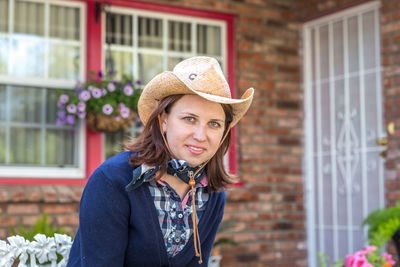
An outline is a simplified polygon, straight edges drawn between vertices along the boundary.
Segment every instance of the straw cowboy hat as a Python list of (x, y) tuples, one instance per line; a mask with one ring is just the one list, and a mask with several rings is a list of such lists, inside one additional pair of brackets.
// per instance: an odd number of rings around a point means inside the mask
[(233, 120), (230, 126), (233, 127), (247, 111), (252, 101), (254, 93), (254, 88), (247, 89), (240, 99), (232, 99), (229, 86), (224, 76), (218, 61), (214, 58), (200, 56), (202, 57), (193, 57), (182, 61), (176, 65), (173, 71), (164, 71), (153, 78), (144, 88), (138, 103), (138, 109), (139, 115), (143, 123), (146, 124), (151, 114), (158, 105), (159, 101), (170, 95), (183, 94), (196, 94), (210, 101), (231, 105), (233, 109)]

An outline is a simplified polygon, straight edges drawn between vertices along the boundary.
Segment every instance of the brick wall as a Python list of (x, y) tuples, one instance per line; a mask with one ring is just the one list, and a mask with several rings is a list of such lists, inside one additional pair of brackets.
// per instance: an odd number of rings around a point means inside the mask
[(386, 123), (394, 122), (396, 127), (396, 131), (394, 135), (388, 137), (388, 150), (386, 162), (386, 197), (388, 205), (394, 205), (400, 198), (400, 166), (399, 162), (400, 156), (400, 73), (400, 2), (396, 0), (383, 0), (381, 6), (381, 30), (382, 38), (381, 42), (382, 46), (382, 64), (383, 68), (382, 77), (383, 78), (385, 118)]
[(78, 225), (78, 220), (79, 202), (82, 192), (82, 187), (52, 186), (0, 186), (0, 239), (4, 239), (10, 235), (10, 227), (23, 226), (27, 228), (34, 225), (44, 212), (48, 215), (49, 223), (55, 226), (62, 226), (64, 230), (69, 233), (74, 234)]

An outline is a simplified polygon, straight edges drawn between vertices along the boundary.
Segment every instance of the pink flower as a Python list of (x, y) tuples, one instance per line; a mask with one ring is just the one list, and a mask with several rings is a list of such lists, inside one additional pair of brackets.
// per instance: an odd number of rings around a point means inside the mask
[(383, 253), (383, 255), (382, 255), (387, 262), (388, 264), (393, 265), (395, 264), (395, 262), (392, 258), (392, 255), (391, 255), (387, 253)]
[(364, 248), (364, 250), (368, 255), (374, 251), (376, 251), (377, 247), (376, 249), (376, 246), (372, 245), (370, 246), (368, 246)]

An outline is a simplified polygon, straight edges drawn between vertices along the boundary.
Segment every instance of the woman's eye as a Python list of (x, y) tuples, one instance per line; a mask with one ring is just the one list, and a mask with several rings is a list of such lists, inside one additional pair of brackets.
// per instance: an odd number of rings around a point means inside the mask
[(220, 123), (213, 121), (211, 121), (210, 124), (212, 127), (217, 128), (221, 126)]
[(185, 117), (184, 119), (189, 122), (193, 122), (195, 119), (192, 117)]

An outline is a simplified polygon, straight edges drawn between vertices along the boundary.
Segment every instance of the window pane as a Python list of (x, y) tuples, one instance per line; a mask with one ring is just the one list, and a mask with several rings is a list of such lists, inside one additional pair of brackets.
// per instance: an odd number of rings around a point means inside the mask
[(169, 41), (168, 39), (169, 46), (169, 50), (183, 52), (190, 52), (191, 50), (191, 24), (189, 23), (177, 22), (173, 21), (169, 21), (168, 26), (168, 33)]
[(12, 122), (19, 122), (40, 123), (41, 121), (42, 94), (42, 90), (40, 89), (28, 87), (12, 87), (11, 89), (10, 106), (12, 110), (10, 112), (10, 118)]
[(0, 123), (0, 164), (5, 162), (5, 149), (6, 145), (5, 134), (5, 129), (2, 125), (1, 127), (1, 121)]
[(8, 51), (8, 39), (0, 36), (0, 74), (6, 74), (7, 72)]
[(64, 79), (75, 80), (79, 78), (80, 49), (81, 48), (62, 44), (49, 44), (49, 77), (54, 78), (59, 78)]
[(139, 17), (139, 23), (138, 27), (139, 37), (139, 47), (150, 48), (157, 48), (161, 49), (163, 45), (162, 46), (163, 41), (162, 38), (163, 34), (162, 25), (162, 20), (160, 19), (149, 18)]
[(72, 165), (74, 164), (74, 151), (75, 151), (74, 147), (76, 135), (70, 132), (72, 130), (48, 130), (46, 133), (46, 165), (55, 165), (59, 166)]
[(50, 37), (60, 38), (67, 40), (80, 40), (80, 23), (79, 8), (70, 7), (56, 6), (52, 5), (50, 9)]
[(0, 0), (0, 32), (8, 32), (8, 0)]
[(139, 78), (142, 82), (143, 84), (147, 84), (154, 76), (162, 72), (163, 70), (163, 57), (158, 55), (140, 54), (139, 55)]
[(22, 33), (32, 35), (44, 36), (44, 7), (43, 3), (39, 3), (20, 1), (15, 2), (14, 22), (15, 26), (14, 27), (14, 31), (18, 33)]
[(221, 56), (222, 53), (221, 48), (221, 28), (218, 26), (201, 25), (197, 25), (197, 52), (201, 54), (206, 54), (216, 56)]
[(168, 60), (168, 70), (171, 71), (172, 71), (175, 66), (181, 61), (185, 59), (184, 57), (169, 57)]
[(57, 90), (47, 89), (46, 98), (46, 124), (56, 124), (57, 114), (58, 109), (57, 107), (58, 95), (56, 91)]
[[(134, 70), (133, 61), (133, 56), (132, 52), (116, 51), (112, 51), (113, 72), (116, 73), (115, 79), (120, 79), (124, 73), (129, 75), (132, 74)], [(111, 69), (107, 69), (108, 72)], [(108, 51), (105, 52), (108, 53)]]
[(23, 37), (15, 35), (13, 43), (12, 52), (11, 50), (13, 62), (11, 74), (18, 76), (37, 77), (44, 77), (44, 42), (42, 38), (30, 37)]
[(133, 44), (133, 40), (132, 36), (133, 32), (133, 23), (132, 16), (128, 15), (125, 15), (109, 13), (108, 12), (106, 20), (106, 43), (113, 44), (132, 46)]
[(41, 146), (41, 140), (40, 129), (31, 129), (19, 127), (11, 127), (10, 142), (10, 164), (32, 164), (36, 165), (40, 164)]

